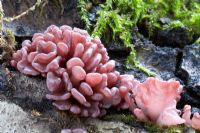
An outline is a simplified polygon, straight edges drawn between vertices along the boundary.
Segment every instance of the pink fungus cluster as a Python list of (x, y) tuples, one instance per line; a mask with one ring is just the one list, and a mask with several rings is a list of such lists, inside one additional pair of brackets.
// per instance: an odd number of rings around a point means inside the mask
[(135, 94), (134, 92), (134, 88), (136, 88), (140, 82), (136, 80), (135, 80), (133, 75), (120, 75), (119, 91), (122, 98), (120, 105), (117, 107), (120, 109), (130, 109), (128, 110), (133, 111), (136, 107), (134, 95)]
[(125, 103), (128, 104), (124, 107), (128, 107), (131, 112), (139, 119), (143, 121), (151, 121), (155, 122), (160, 125), (170, 126), (171, 125), (181, 124), (185, 122), (185, 120), (180, 117), (180, 111), (176, 109), (176, 104), (177, 102), (180, 98), (180, 94), (182, 91), (182, 86), (176, 81), (163, 81), (153, 78), (147, 78), (147, 80), (142, 83), (141, 83), (133, 78), (133, 76), (129, 75), (124, 75), (122, 76), (121, 77), (121, 83), (119, 89), (121, 93), (122, 97), (124, 97)]
[(160, 125), (170, 126), (172, 125), (181, 124), (185, 122), (185, 120), (180, 117), (180, 111), (176, 109), (176, 104), (177, 102), (180, 98), (180, 94), (182, 91), (182, 87), (179, 82), (171, 80), (167, 81), (156, 80), (155, 78), (148, 78), (144, 83), (140, 84), (135, 88), (137, 92), (135, 96), (137, 107), (134, 111), (135, 116), (140, 119), (153, 121), (159, 124)]
[(186, 120), (185, 124), (190, 127), (197, 129), (200, 129), (200, 114), (197, 112), (194, 113), (192, 117), (191, 108), (191, 106), (189, 105), (185, 105), (183, 111), (183, 113), (182, 118)]
[(15, 53), (11, 62), (12, 66), (16, 67), (20, 72), (29, 75), (33, 75), (33, 76), (41, 74), (42, 76), (46, 77), (46, 81), (50, 94), (47, 94), (47, 98), (53, 100), (53, 105), (62, 110), (69, 110), (75, 114), (78, 114), (85, 117), (89, 116), (96, 117), (105, 114), (105, 109), (116, 103), (116, 101), (112, 98), (117, 96), (115, 96), (117, 88), (113, 86), (117, 83), (120, 74), (116, 71), (114, 71), (115, 61), (109, 59), (106, 49), (98, 38), (91, 38), (87, 32), (83, 30), (76, 28), (72, 29), (71, 27), (67, 26), (63, 26), (59, 27), (52, 25), (43, 33), (37, 33), (33, 35), (32, 42), (26, 39), (22, 44), (22, 48)]
[[(162, 81), (155, 78), (149, 78), (142, 83), (134, 79), (133, 75), (120, 75), (120, 73), (115, 70), (115, 61), (109, 59), (106, 49), (99, 39), (90, 37), (87, 31), (76, 28), (73, 29), (68, 26), (63, 26), (59, 27), (52, 25), (43, 33), (35, 33), (31, 41), (26, 39), (22, 44), (22, 48), (13, 54), (13, 58), (11, 62), (11, 65), (16, 68), (22, 73), (33, 76), (40, 75), (46, 78), (47, 87), (50, 93), (46, 95), (47, 99), (53, 100), (53, 105), (62, 110), (68, 110), (75, 114), (86, 117), (90, 116), (95, 117), (101, 116), (107, 113), (105, 109), (113, 106), (119, 109), (128, 109), (139, 119), (145, 121), (152, 121), (160, 125), (168, 126), (185, 123), (188, 126), (192, 126), (193, 128), (200, 129), (200, 115), (196, 112), (191, 120), (190, 118), (191, 113), (189, 105), (185, 105), (182, 118), (180, 116), (180, 110), (176, 110), (176, 103), (179, 101), (182, 90), (182, 86), (179, 82), (171, 80), (167, 81)], [(61, 131), (64, 133), (66, 132), (73, 133), (77, 130), (66, 130)]]

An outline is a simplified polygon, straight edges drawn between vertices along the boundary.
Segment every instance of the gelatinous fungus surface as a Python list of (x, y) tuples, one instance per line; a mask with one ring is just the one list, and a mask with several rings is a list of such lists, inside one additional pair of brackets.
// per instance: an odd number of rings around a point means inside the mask
[[(52, 25), (43, 33), (35, 33), (31, 41), (26, 39), (22, 44), (22, 48), (13, 54), (13, 58), (11, 61), (11, 65), (16, 68), (22, 73), (33, 76), (40, 75), (46, 78), (47, 87), (50, 93), (46, 95), (47, 99), (53, 100), (53, 105), (60, 110), (68, 110), (77, 115), (87, 117), (89, 116), (94, 117), (102, 116), (106, 113), (106, 109), (113, 106), (119, 109), (128, 109), (139, 119), (145, 121), (151, 121), (163, 126), (170, 126), (184, 123), (189, 126), (198, 129), (200, 128), (199, 123), (199, 113), (194, 113), (192, 119), (190, 119), (191, 113), (190, 106), (186, 105), (183, 112), (183, 118), (180, 117), (180, 110), (176, 109), (176, 104), (180, 99), (182, 91), (182, 85), (178, 82), (173, 80), (163, 81), (156, 78), (148, 78), (142, 83), (134, 79), (133, 75), (122, 75), (117, 71), (115, 71), (115, 61), (109, 59), (106, 49), (99, 39), (90, 37), (87, 31), (76, 28), (73, 29), (66, 25), (59, 27)], [(68, 132), (68, 130), (63, 130), (63, 132)], [(73, 130), (69, 130), (69, 132), (74, 132)]]
[(43, 33), (35, 33), (32, 39), (32, 42), (26, 39), (22, 44), (22, 48), (13, 54), (13, 59), (11, 62), (12, 66), (16, 67), (20, 72), (25, 74), (34, 76), (40, 74), (48, 79), (46, 81), (50, 94), (47, 94), (47, 98), (53, 100), (53, 105), (62, 110), (69, 110), (75, 114), (79, 114), (82, 116), (89, 116), (96, 117), (105, 114), (104, 108), (109, 108), (112, 104), (116, 104), (113, 98), (117, 94), (115, 85), (119, 78), (119, 73), (116, 71), (114, 71), (115, 61), (109, 59), (106, 49), (98, 38), (91, 38), (87, 32), (83, 30), (77, 28), (71, 29), (73, 28), (67, 26), (63, 26), (59, 27), (52, 25)]

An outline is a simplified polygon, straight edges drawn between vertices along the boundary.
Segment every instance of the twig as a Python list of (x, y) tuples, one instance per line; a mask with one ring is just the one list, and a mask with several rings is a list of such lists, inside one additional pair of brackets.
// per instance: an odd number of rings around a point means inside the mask
[(63, 15), (64, 11), (64, 7), (62, 3), (62, 0), (59, 0), (59, 2), (61, 10), (61, 15)]
[[(39, 6), (44, 2), (41, 0), (37, 0), (35, 4), (31, 7), (25, 11), (20, 14), (16, 16), (10, 17), (6, 17), (2, 19), (5, 21), (10, 22), (18, 19), (24, 16), (30, 12), (35, 10), (35, 8)], [(45, 0), (45, 1), (46, 1), (47, 0)]]
[(2, 35), (3, 23), (3, 18), (4, 14), (3, 11), (4, 13), (2, 5), (2, 1), (0, 0), (0, 35)]

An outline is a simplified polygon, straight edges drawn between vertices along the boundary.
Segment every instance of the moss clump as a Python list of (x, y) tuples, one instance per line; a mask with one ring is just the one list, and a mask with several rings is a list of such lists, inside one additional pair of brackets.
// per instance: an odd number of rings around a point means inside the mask
[(145, 128), (147, 131), (154, 132), (159, 132), (163, 129), (162, 128), (155, 124), (148, 122), (145, 123), (138, 120), (131, 114), (114, 114), (110, 115), (106, 115), (103, 119), (109, 121), (113, 120), (120, 121), (121, 121), (127, 124), (137, 127), (144, 126), (141, 128)]
[(163, 131), (162, 127), (159, 126), (155, 124), (148, 122), (144, 124), (144, 129), (145, 127), (147, 131), (155, 133), (155, 132), (159, 133), (163, 132)]
[(133, 115), (129, 114), (128, 115), (126, 114), (127, 115), (123, 114), (114, 114), (110, 115), (106, 115), (105, 117), (102, 118), (105, 120), (109, 120), (107, 121), (112, 120), (118, 120), (123, 121), (127, 123), (134, 121), (136, 121), (136, 120)]
[[(161, 0), (157, 2), (150, 2), (145, 5), (146, 10), (144, 14), (141, 19), (142, 19), (146, 18), (150, 20), (149, 23), (149, 28), (150, 34), (153, 29), (153, 28), (157, 27), (164, 30), (167, 29), (171, 29), (177, 27), (184, 27), (187, 29), (191, 36), (195, 34), (195, 35), (200, 36), (200, 30), (199, 32), (200, 26), (200, 3), (196, 0)], [(171, 20), (170, 22), (163, 25), (161, 25), (158, 21), (159, 18), (165, 18), (165, 17), (169, 18)]]
[(162, 132), (167, 133), (183, 133), (185, 131), (186, 127), (183, 125), (179, 125), (167, 127), (161, 127), (155, 124), (151, 123), (146, 123), (145, 126), (146, 129), (151, 132), (164, 133)]
[(107, 0), (105, 4), (101, 6), (103, 8), (98, 13), (99, 16), (93, 30), (92, 35), (95, 36), (103, 36), (108, 33), (108, 29), (111, 29), (112, 35), (113, 33), (112, 39), (116, 41), (119, 40), (123, 41), (124, 45), (128, 48), (131, 49), (131, 52), (127, 59), (127, 68), (134, 67), (135, 67), (143, 71), (150, 76), (154, 76), (156, 74), (141, 66), (137, 60), (137, 56), (133, 45), (131, 39), (132, 38), (131, 31), (132, 27), (134, 27), (139, 20), (140, 16), (143, 11), (143, 4), (142, 0), (130, 0), (132, 1), (126, 0), (118, 0), (114, 1), (110, 0)]
[[(110, 40), (106, 35), (111, 32), (112, 36), (112, 40), (117, 41), (122, 41), (126, 47), (131, 49), (131, 53), (128, 57), (127, 63), (130, 68), (130, 66), (138, 68), (146, 73), (150, 76), (155, 75), (155, 74), (151, 72), (147, 69), (141, 66), (137, 60), (137, 55), (134, 49), (134, 45), (131, 41), (132, 36), (131, 35), (131, 29), (139, 24), (144, 20), (147, 20), (148, 24), (148, 32), (150, 36), (155, 28), (165, 29), (169, 29), (177, 27), (185, 27), (192, 36), (194, 35), (199, 36), (200, 34), (200, 3), (196, 0), (108, 0), (103, 4), (101, 6), (101, 10), (97, 12), (98, 16), (96, 24), (92, 25), (89, 22), (87, 15), (87, 11), (85, 8), (86, 3), (90, 0), (79, 0), (79, 5), (81, 12), (82, 19), (86, 25), (86, 29), (90, 29), (93, 36), (99, 36), (105, 40)], [(159, 18), (165, 18), (165, 17), (170, 19), (171, 21), (163, 25), (158, 22)]]
[[(148, 2), (145, 2), (145, 7), (146, 9), (141, 18), (142, 19), (147, 18), (149, 21), (149, 28), (150, 34), (154, 27), (157, 27), (163, 29), (170, 29), (176, 27), (181, 27), (183, 26), (187, 28), (191, 35), (192, 34), (196, 34), (200, 35), (200, 30), (199, 32), (200, 26), (200, 3), (196, 0), (161, 0), (157, 2), (149, 0)], [(165, 17), (172, 19), (170, 20), (172, 21), (166, 24), (162, 25), (161, 26), (158, 22), (158, 19)]]
[(15, 37), (13, 33), (10, 29), (7, 28), (5, 31), (5, 38), (8, 44), (11, 45), (15, 45), (16, 41), (15, 43)]
[(167, 130), (166, 128), (164, 132), (167, 133), (183, 133), (186, 128), (184, 125), (177, 125), (175, 126), (168, 127)]
[(200, 36), (196, 41), (196, 43), (200, 43)]
[(110, 115), (106, 115), (103, 119), (109, 121), (114, 120), (121, 121), (127, 124), (137, 127), (142, 125), (143, 126), (142, 129), (146, 129), (149, 132), (156, 133), (154, 132), (159, 133), (180, 133), (185, 132), (183, 131), (187, 128), (183, 125), (179, 125), (168, 127), (160, 127), (160, 126), (150, 122), (142, 122), (136, 119), (133, 115), (129, 114), (128, 115), (126, 114), (114, 114)]
[(90, 30), (90, 26), (91, 26), (90, 22), (88, 18), (88, 14), (87, 7), (86, 9), (88, 2), (89, 4), (89, 0), (78, 0), (78, 4), (77, 5), (79, 12), (79, 13), (81, 17), (82, 22), (83, 21), (85, 25), (85, 29), (89, 31)]
[(11, 58), (12, 58), (12, 55), (14, 51), (16, 42), (15, 43), (15, 38), (13, 32), (9, 29), (5, 29), (7, 30), (3, 31), (2, 35), (0, 37), (0, 63), (1, 63), (5, 66), (9, 66)]

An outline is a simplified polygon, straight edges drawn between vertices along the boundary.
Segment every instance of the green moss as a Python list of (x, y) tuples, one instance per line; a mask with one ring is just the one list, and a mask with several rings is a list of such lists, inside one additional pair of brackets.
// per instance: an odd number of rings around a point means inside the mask
[(199, 43), (200, 45), (200, 36), (196, 41), (196, 43)]
[(143, 125), (143, 128), (147, 130), (149, 132), (156, 133), (154, 132), (159, 133), (180, 133), (185, 132), (183, 131), (187, 128), (183, 125), (179, 125), (168, 127), (160, 127), (159, 125), (149, 122), (142, 122), (138, 120), (131, 114), (113, 114), (111, 115), (105, 115), (107, 116), (103, 117), (103, 120), (112, 121), (114, 120), (121, 121), (127, 124), (138, 127), (138, 125)]
[(147, 121), (144, 125), (144, 127), (145, 127), (147, 131), (155, 133), (155, 132), (159, 133), (163, 132), (163, 129), (159, 126), (155, 124), (148, 122)]
[(156, 74), (141, 66), (137, 60), (137, 55), (131, 40), (132, 37), (131, 32), (132, 27), (135, 26), (138, 21), (143, 10), (144, 3), (140, 0), (131, 0), (133, 1), (127, 0), (118, 0), (114, 1), (110, 0), (107, 0), (105, 4), (101, 6), (103, 8), (97, 13), (99, 16), (94, 29), (92, 33), (92, 36), (104, 36), (104, 34), (107, 34), (107, 29), (111, 29), (112, 33), (112, 39), (114, 40), (118, 40), (118, 38), (122, 41), (126, 47), (131, 49), (131, 52), (127, 60), (127, 68), (134, 67), (139, 69), (143, 71), (150, 76), (154, 76)]
[[(131, 33), (131, 29), (136, 26), (144, 20), (148, 20), (148, 29), (149, 36), (151, 36), (155, 28), (159, 28), (163, 30), (170, 29), (177, 27), (185, 27), (188, 31), (191, 37), (194, 35), (196, 36), (200, 36), (200, 3), (196, 0), (136, 0), (108, 0), (103, 4), (101, 6), (101, 10), (97, 11), (98, 16), (96, 24), (91, 25), (88, 19), (87, 13), (88, 13), (85, 7), (89, 0), (79, 0), (78, 6), (79, 6), (81, 18), (85, 23), (86, 29), (91, 31), (92, 36), (98, 36), (107, 42), (112, 40), (117, 41), (122, 41), (127, 48), (131, 49), (131, 52), (127, 60), (127, 65), (130, 69), (130, 67), (135, 67), (141, 70), (150, 76), (154, 76), (156, 74), (141, 66), (137, 59), (137, 54), (131, 41), (132, 37)], [(158, 22), (159, 18), (164, 18), (167, 17), (172, 21), (163, 25)], [(111, 34), (113, 38), (109, 39), (107, 34)]]
[(176, 21), (174, 21), (170, 23), (165, 25), (161, 28), (163, 28), (163, 30), (168, 29), (170, 29), (178, 27), (184, 27), (184, 24), (178, 20)]
[(153, 72), (152, 72), (144, 67), (141, 66), (137, 59), (137, 57), (135, 49), (132, 47), (130, 48), (132, 48), (130, 53), (128, 57), (127, 58), (126, 67), (129, 69), (132, 67), (138, 68), (139, 69), (146, 73), (148, 76), (153, 76), (157, 75)]
[(77, 5), (79, 12), (79, 13), (81, 17), (82, 22), (83, 21), (85, 25), (85, 29), (89, 31), (90, 30), (90, 26), (91, 26), (90, 22), (88, 18), (88, 14), (87, 7), (86, 9), (88, 2), (89, 4), (89, 0), (78, 0), (78, 4)]
[(164, 130), (166, 131), (163, 132), (168, 133), (183, 133), (186, 128), (184, 125), (175, 125), (177, 126), (172, 126)]
[[(190, 36), (197, 35), (195, 36), (200, 36), (200, 3), (194, 0), (160, 0), (161, 3), (157, 3), (157, 5), (164, 5), (160, 7), (156, 7), (153, 11), (153, 14), (155, 15), (149, 15), (150, 17), (151, 18), (155, 16), (157, 16), (154, 21), (153, 24), (150, 25), (149, 30), (151, 31), (155, 26), (155, 24), (158, 24), (160, 28), (164, 30), (169, 29), (171, 29), (177, 27), (185, 27), (190, 35)], [(167, 24), (161, 26), (161, 25), (157, 23), (158, 19), (163, 17), (167, 17), (171, 19), (171, 22)], [(147, 10), (149, 10), (148, 7)]]
[(111, 115), (107, 115), (102, 119), (109, 121), (118, 120), (116, 121), (121, 121), (125, 123), (133, 126), (142, 125), (143, 125), (146, 130), (152, 132), (159, 132), (163, 129), (162, 128), (155, 124), (148, 122), (145, 123), (138, 120), (131, 114), (113, 114)]
[(168, 127), (161, 127), (155, 124), (151, 123), (147, 123), (146, 122), (145, 127), (147, 130), (147, 131), (151, 132), (164, 133), (183, 133), (186, 128), (184, 125), (179, 125)]
[(136, 121), (136, 120), (132, 114), (127, 114), (129, 115), (125, 114), (127, 115), (123, 114), (113, 114), (111, 115), (107, 115), (104, 117), (102, 118), (105, 120), (109, 120), (107, 121), (114, 120), (118, 120), (126, 122), (129, 122)]
[(15, 43), (15, 37), (13, 33), (10, 29), (7, 28), (5, 31), (6, 37), (6, 41), (7, 39), (8, 44), (10, 44), (14, 45)]
[[(132, 126), (138, 127), (139, 125), (141, 126), (149, 132), (156, 133), (181, 133), (186, 132), (184, 131), (188, 128), (186, 126), (182, 124), (183, 125), (178, 125), (167, 127), (161, 127), (158, 125), (154, 123), (150, 122), (143, 122), (137, 119), (131, 114), (109, 114), (111, 115), (107, 115), (103, 117), (103, 120), (109, 121), (113, 121), (115, 120), (123, 122)], [(200, 130), (196, 130), (196, 133), (200, 133)]]
[[(161, 0), (157, 2), (152, 1), (150, 0), (146, 0), (149, 2), (145, 2), (145, 7), (144, 5), (145, 11), (140, 19), (149, 18), (150, 22), (149, 20), (150, 25), (149, 27), (150, 29), (154, 28), (154, 26), (158, 24), (158, 22), (157, 24), (159, 18), (166, 17), (170, 18), (172, 21), (168, 24), (167, 25), (171, 25), (168, 27), (171, 28), (179, 26), (183, 26), (183, 25), (192, 31), (194, 31), (197, 33), (199, 33), (199, 29), (197, 32), (197, 29), (200, 25), (200, 20), (199, 22), (200, 16), (200, 3), (194, 0)], [(164, 26), (166, 29), (166, 25), (165, 25)], [(160, 26), (161, 28), (163, 27), (161, 26)]]

